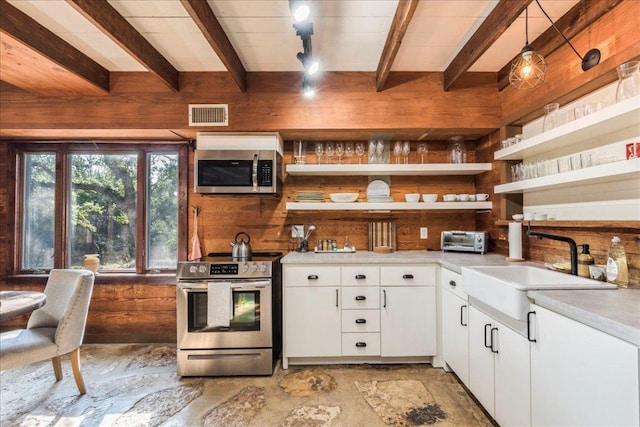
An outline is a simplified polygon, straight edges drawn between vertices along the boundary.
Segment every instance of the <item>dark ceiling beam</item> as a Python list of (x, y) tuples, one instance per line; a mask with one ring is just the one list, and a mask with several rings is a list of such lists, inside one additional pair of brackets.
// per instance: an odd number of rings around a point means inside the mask
[(387, 38), (376, 72), (376, 88), (378, 92), (382, 91), (384, 87), (405, 33), (417, 7), (419, 0), (399, 0), (398, 4)]
[(210, 45), (214, 50), (231, 75), (233, 79), (242, 92), (246, 92), (246, 71), (239, 58), (236, 52), (219, 22), (206, 1), (200, 0), (181, 0), (181, 2), (201, 31)]
[[(575, 36), (587, 28), (594, 22), (607, 13), (623, 0), (581, 0), (564, 15), (555, 22), (556, 27), (569, 39)], [(530, 44), (533, 49), (544, 57), (548, 56), (565, 43), (558, 31), (551, 26)], [(504, 66), (498, 73), (498, 90), (500, 91), (509, 86), (509, 74), (511, 69), (511, 65), (517, 57), (516, 56)]]
[(105, 0), (67, 0), (67, 2), (111, 39), (160, 79), (171, 89), (175, 92), (179, 92), (179, 72), (121, 15)]
[(444, 90), (448, 91), (463, 73), (465, 73), (506, 30), (521, 14), (533, 0), (500, 0), (499, 2), (487, 17), (465, 45), (448, 66), (444, 72)]
[[(110, 76), (109, 71), (91, 59), (28, 16), (4, 0), (0, 0), (0, 31), (17, 40), (40, 55), (59, 65), (63, 69), (79, 77), (102, 93), (108, 93), (110, 89)], [(1, 68), (7, 64), (0, 64)]]

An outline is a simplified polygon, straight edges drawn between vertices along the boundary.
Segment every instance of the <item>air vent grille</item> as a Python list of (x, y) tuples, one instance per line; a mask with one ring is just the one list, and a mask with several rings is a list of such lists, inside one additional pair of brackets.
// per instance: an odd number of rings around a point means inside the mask
[(189, 126), (228, 126), (228, 104), (189, 104)]

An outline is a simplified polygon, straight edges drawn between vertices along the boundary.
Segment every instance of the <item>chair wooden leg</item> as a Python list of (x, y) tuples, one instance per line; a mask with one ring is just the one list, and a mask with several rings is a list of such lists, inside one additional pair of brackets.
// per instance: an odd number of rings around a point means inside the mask
[(79, 390), (80, 394), (85, 394), (86, 390), (82, 375), (80, 369), (80, 357), (79, 348), (78, 348), (69, 353), (73, 373), (75, 381)]
[(52, 361), (54, 373), (56, 380), (56, 381), (60, 381), (63, 377), (62, 370), (61, 358), (58, 356), (52, 358)]

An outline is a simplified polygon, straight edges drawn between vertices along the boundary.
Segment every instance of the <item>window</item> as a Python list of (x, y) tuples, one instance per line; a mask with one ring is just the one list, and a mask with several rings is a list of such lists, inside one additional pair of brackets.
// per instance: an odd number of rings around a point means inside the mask
[(14, 263), (20, 272), (40, 271), (54, 268), (81, 268), (86, 254), (98, 254), (101, 263), (100, 272), (144, 273), (175, 269), (178, 258), (179, 217), (178, 213), (180, 188), (187, 185), (179, 181), (187, 175), (179, 173), (181, 158), (187, 155), (184, 146), (169, 144), (158, 145), (90, 144), (29, 144), (16, 146), (20, 169), (17, 187), (19, 214), (17, 230), (20, 257)]

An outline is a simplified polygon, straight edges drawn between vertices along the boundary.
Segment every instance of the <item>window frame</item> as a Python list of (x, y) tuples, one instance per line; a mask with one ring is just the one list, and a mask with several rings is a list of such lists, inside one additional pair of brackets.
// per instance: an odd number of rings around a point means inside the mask
[(128, 141), (107, 141), (15, 142), (10, 144), (9, 152), (12, 160), (9, 164), (11, 181), (9, 187), (9, 212), (13, 215), (9, 219), (9, 230), (13, 231), (13, 239), (7, 239), (10, 271), (10, 276), (18, 276), (48, 274), (48, 270), (22, 270), (22, 244), (24, 196), (23, 170), (25, 154), (51, 153), (56, 155), (56, 174), (55, 190), (56, 198), (54, 206), (55, 223), (54, 228), (54, 257), (53, 268), (67, 268), (68, 252), (69, 201), (71, 193), (70, 178), (70, 154), (136, 154), (138, 163), (137, 186), (137, 210), (138, 222), (136, 228), (136, 270), (127, 271), (101, 272), (100, 277), (123, 277), (166, 274), (175, 274), (175, 269), (147, 269), (147, 243), (148, 217), (146, 212), (148, 204), (148, 181), (147, 170), (149, 154), (168, 152), (177, 153), (178, 159), (178, 221), (177, 240), (178, 244), (177, 259), (186, 259), (187, 251), (186, 242), (188, 222), (187, 208), (189, 148), (186, 142)]

